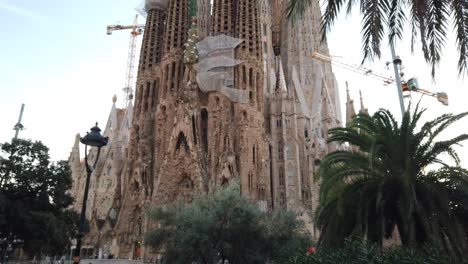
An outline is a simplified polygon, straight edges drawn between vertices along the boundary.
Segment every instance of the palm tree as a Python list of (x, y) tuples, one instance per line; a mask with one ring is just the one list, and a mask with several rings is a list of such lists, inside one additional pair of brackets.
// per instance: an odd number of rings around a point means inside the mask
[[(412, 49), (418, 35), (421, 41), (423, 54), (427, 62), (431, 64), (433, 77), (441, 56), (441, 51), (445, 43), (450, 22), (453, 18), (453, 27), (456, 33), (456, 38), (459, 54), (458, 66), (460, 75), (468, 70), (468, 1), (464, 0), (351, 0), (324, 0), (325, 10), (323, 16), (322, 32), (324, 36), (332, 26), (337, 16), (345, 5), (347, 13), (351, 12), (354, 4), (359, 4), (362, 20), (362, 30), (364, 59), (381, 56), (380, 48), (382, 39), (388, 34), (390, 41), (394, 41), (395, 37), (401, 39), (405, 24), (409, 22), (412, 36), (411, 43)], [(288, 17), (294, 19), (298, 18), (302, 15), (313, 0), (289, 0), (288, 11)]]
[[(347, 127), (331, 129), (329, 133), (329, 141), (343, 144), (347, 149), (333, 152), (324, 157), (320, 166), (319, 173), (321, 180), (319, 206), (316, 216), (317, 224), (321, 231), (320, 243), (328, 245), (340, 245), (345, 238), (355, 235), (364, 237), (381, 245), (385, 237), (389, 238), (396, 227), (403, 245), (418, 244), (428, 242), (454, 253), (461, 254), (462, 250), (467, 247), (468, 221), (468, 171), (459, 167), (460, 160), (453, 147), (468, 138), (468, 134), (464, 134), (449, 140), (436, 141), (439, 135), (453, 123), (468, 115), (468, 112), (459, 115), (445, 114), (422, 125), (418, 124), (425, 111), (417, 107), (413, 113), (409, 109), (404, 115), (400, 126), (388, 110), (380, 110), (372, 116), (365, 114), (358, 114)], [(444, 155), (454, 160), (455, 166), (451, 166), (443, 159)]]

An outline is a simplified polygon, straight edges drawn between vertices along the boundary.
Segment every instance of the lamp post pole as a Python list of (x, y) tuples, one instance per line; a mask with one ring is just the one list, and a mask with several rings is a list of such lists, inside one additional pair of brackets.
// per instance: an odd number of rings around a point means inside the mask
[[(80, 142), (85, 145), (85, 163), (87, 175), (86, 180), (82, 206), (80, 217), (79, 227), (79, 231), (77, 235), (77, 241), (75, 251), (73, 255), (73, 264), (79, 264), (80, 260), (81, 245), (81, 241), (84, 234), (85, 225), (86, 221), (86, 208), (89, 191), (90, 179), (93, 169), (95, 168), (99, 158), (101, 147), (106, 146), (108, 142), (108, 137), (104, 137), (100, 134), (101, 130), (96, 122), (96, 125), (91, 129), (91, 133), (87, 133), (87, 135), (81, 138), (80, 137)], [(96, 157), (93, 166), (91, 167), (88, 162), (87, 146), (97, 147), (98, 148)]]
[(390, 45), (392, 56), (393, 65), (394, 69), (395, 75), (396, 84), (398, 92), (400, 107), (402, 115), (403, 118), (405, 111), (405, 109), (403, 97), (402, 86), (400, 72), (400, 67), (402, 62), (400, 58), (396, 56), (395, 48), (394, 46), (394, 42), (390, 40)]

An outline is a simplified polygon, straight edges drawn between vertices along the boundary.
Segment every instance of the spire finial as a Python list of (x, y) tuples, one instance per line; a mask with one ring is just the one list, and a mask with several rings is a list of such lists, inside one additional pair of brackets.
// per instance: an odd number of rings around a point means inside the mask
[(349, 85), (347, 80), (346, 83), (346, 87), (347, 97), (347, 101), (350, 102), (351, 100), (349, 89)]
[(363, 91), (359, 90), (360, 96), (360, 113), (364, 113), (368, 114), (368, 110), (369, 109), (365, 108), (363, 99), (362, 92)]

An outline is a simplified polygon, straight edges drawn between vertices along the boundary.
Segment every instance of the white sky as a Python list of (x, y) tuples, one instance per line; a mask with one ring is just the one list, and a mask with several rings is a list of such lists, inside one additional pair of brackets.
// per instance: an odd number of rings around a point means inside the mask
[[(17, 121), (21, 104), (26, 103), (23, 123), (27, 130), (20, 132), (20, 137), (43, 141), (51, 150), (51, 155), (54, 160), (67, 159), (74, 141), (74, 136), (79, 132), (83, 134), (97, 121), (104, 127), (112, 104), (111, 98), (115, 94), (122, 99), (121, 88), (124, 86), (129, 32), (115, 32), (111, 37), (105, 34), (106, 25), (118, 22), (129, 24), (133, 21), (134, 9), (140, 2), (139, 0), (89, 0), (71, 1), (49, 0), (0, 0), (0, 19), (2, 40), (0, 44), (0, 77), (1, 83), (0, 110), (0, 142), (10, 141), (14, 134), (12, 128)], [(421, 87), (433, 91), (443, 91), (449, 94), (450, 106), (445, 107), (432, 97), (423, 98), (422, 105), (428, 108), (427, 118), (431, 118), (446, 112), (460, 113), (467, 110), (468, 86), (466, 81), (458, 79), (456, 64), (457, 58), (455, 42), (452, 37), (447, 43), (441, 65), (437, 72), (436, 83), (431, 80), (430, 71), (419, 52), (413, 55), (409, 52), (409, 39), (405, 40), (397, 46), (397, 53), (402, 57), (407, 78), (417, 76)], [(361, 89), (367, 106), (372, 113), (380, 108), (388, 108), (399, 117), (399, 106), (395, 85), (383, 86), (381, 82), (334, 66), (341, 93), (342, 110), (345, 110), (345, 81), (349, 82), (352, 95), (355, 101), (355, 108), (359, 108), (359, 89)], [(343, 15), (335, 24), (328, 38), (330, 53), (349, 63), (359, 64), (362, 58), (361, 54), (360, 21), (357, 15), (346, 19)], [(385, 62), (390, 60), (390, 52), (384, 44), (382, 61), (376, 61), (365, 66), (389, 75), (393, 72), (385, 69)], [(467, 133), (467, 118), (450, 131), (446, 136)], [(468, 163), (468, 148), (457, 148), (462, 157), (462, 164)], [(414, 100), (419, 100), (419, 95), (413, 95)]]

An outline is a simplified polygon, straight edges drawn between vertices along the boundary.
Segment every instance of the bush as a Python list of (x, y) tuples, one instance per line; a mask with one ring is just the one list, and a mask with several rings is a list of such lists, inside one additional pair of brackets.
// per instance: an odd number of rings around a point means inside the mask
[(398, 263), (413, 264), (454, 264), (452, 263), (464, 264), (468, 263), (468, 261), (454, 258), (446, 255), (439, 250), (429, 246), (425, 246), (417, 248), (412, 248), (396, 247), (386, 250), (380, 251), (376, 245), (359, 239), (357, 240), (347, 240), (342, 248), (320, 248), (314, 253), (308, 255), (304, 252), (290, 259), (289, 264), (394, 264)]

